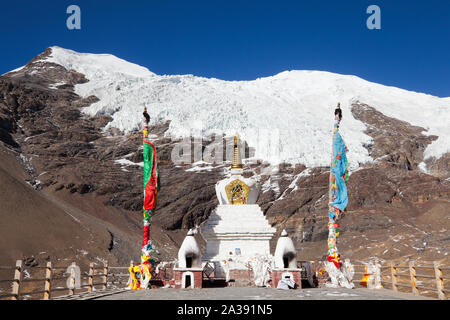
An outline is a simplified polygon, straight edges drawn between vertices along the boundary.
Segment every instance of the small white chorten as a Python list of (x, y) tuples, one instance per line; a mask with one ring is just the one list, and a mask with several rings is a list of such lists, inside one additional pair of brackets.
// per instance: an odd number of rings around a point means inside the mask
[(181, 246), (178, 253), (178, 267), (173, 269), (174, 272), (175, 288), (202, 288), (202, 276), (203, 268), (202, 270), (201, 252), (196, 240), (194, 236), (197, 232), (191, 229), (188, 233)]
[(272, 271), (272, 286), (279, 288), (285, 288), (285, 282), (294, 288), (302, 288), (301, 273), (301, 269), (297, 268), (297, 253), (293, 242), (291, 238), (287, 234), (286, 230), (283, 230), (277, 242), (277, 244), (274, 257), (275, 261), (275, 267)]
[(293, 269), (297, 268), (297, 263), (296, 252), (294, 244), (291, 238), (287, 234), (286, 230), (283, 230), (279, 239), (278, 240), (276, 248), (274, 258), (275, 256), (275, 268), (283, 269), (283, 268), (287, 269), (288, 268)]
[(195, 238), (196, 231), (191, 229), (188, 233), (181, 246), (178, 253), (178, 268), (201, 268), (201, 251)]

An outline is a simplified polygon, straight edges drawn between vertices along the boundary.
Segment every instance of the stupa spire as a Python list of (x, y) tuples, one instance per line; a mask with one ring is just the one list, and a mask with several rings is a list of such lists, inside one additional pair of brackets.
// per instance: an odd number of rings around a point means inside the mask
[(242, 169), (243, 167), (241, 160), (239, 146), (239, 138), (240, 138), (238, 133), (236, 133), (234, 137), (234, 156), (232, 165), (232, 169)]

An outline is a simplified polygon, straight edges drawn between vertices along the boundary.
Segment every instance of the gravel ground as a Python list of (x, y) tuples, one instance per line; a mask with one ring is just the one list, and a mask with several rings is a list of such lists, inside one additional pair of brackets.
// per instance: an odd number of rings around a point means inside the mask
[(292, 290), (279, 290), (272, 288), (242, 287), (228, 287), (226, 288), (183, 289), (160, 288), (155, 290), (128, 291), (98, 298), (98, 300), (435, 300), (430, 298), (404, 293), (395, 292), (390, 290), (382, 289), (375, 290), (363, 289), (327, 288), (302, 289)]

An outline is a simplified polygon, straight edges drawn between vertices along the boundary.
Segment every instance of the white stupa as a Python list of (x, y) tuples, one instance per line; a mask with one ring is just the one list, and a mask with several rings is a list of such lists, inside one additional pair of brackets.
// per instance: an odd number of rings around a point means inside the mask
[(253, 179), (243, 177), (243, 168), (239, 151), (239, 137), (237, 134), (234, 139), (234, 157), (230, 177), (220, 181), (216, 185), (216, 192), (219, 204), (201, 229), (201, 233), (206, 242), (206, 252), (203, 256), (203, 261), (215, 262), (216, 274), (220, 273), (220, 269), (224, 271), (230, 269), (247, 269), (246, 262), (257, 256), (270, 255), (270, 248), (269, 243), (276, 231), (268, 222), (256, 201), (259, 193), (259, 187)]

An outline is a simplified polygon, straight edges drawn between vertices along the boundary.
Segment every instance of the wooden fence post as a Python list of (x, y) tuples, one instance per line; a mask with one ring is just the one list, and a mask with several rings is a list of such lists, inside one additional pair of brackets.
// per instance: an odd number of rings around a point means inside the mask
[(44, 296), (44, 300), (49, 300), (51, 297), (51, 285), (52, 267), (52, 263), (47, 261), (45, 279)]
[(94, 263), (90, 263), (89, 269), (88, 284), (88, 292), (93, 292), (93, 285), (94, 267)]
[(435, 261), (434, 264), (434, 268), (436, 280), (436, 286), (438, 293), (438, 298), (441, 300), (446, 300), (446, 296), (444, 292), (444, 284), (442, 272), (441, 268), (439, 263)]
[[(70, 270), (70, 282), (69, 293), (70, 295), (74, 295), (75, 293), (75, 287), (76, 281), (75, 279), (76, 275), (75, 271), (75, 267), (72, 267)], [(72, 262), (72, 266), (75, 266), (75, 262)]]
[[(130, 273), (129, 278), (127, 282), (127, 286), (132, 287), (132, 278)], [(130, 262), (130, 268), (133, 268), (134, 266), (134, 262), (132, 259)]]
[(350, 269), (351, 263), (349, 258), (346, 258), (344, 261), (347, 267), (348, 273), (350, 273)]
[(415, 269), (414, 263), (412, 260), (409, 264), (410, 277), (411, 279), (412, 293), (416, 295), (419, 295), (419, 292), (417, 288), (416, 267)]
[(103, 274), (103, 282), (102, 289), (105, 290), (107, 289), (107, 284), (108, 268), (108, 261), (105, 261), (104, 265)]
[(374, 285), (375, 283), (375, 288), (378, 289), (382, 288), (381, 279), (381, 264), (380, 264), (378, 259), (375, 259), (374, 263), (375, 269), (375, 279)]
[(23, 261), (21, 260), (17, 260), (16, 263), (15, 273), (13, 282), (12, 293), (14, 296), (11, 297), (12, 300), (19, 300), (20, 296), (20, 289), (21, 283), (23, 276)]
[(391, 273), (392, 287), (394, 291), (398, 291), (398, 287), (397, 283), (398, 283), (397, 271), (397, 267), (395, 266), (393, 262), (391, 262)]

